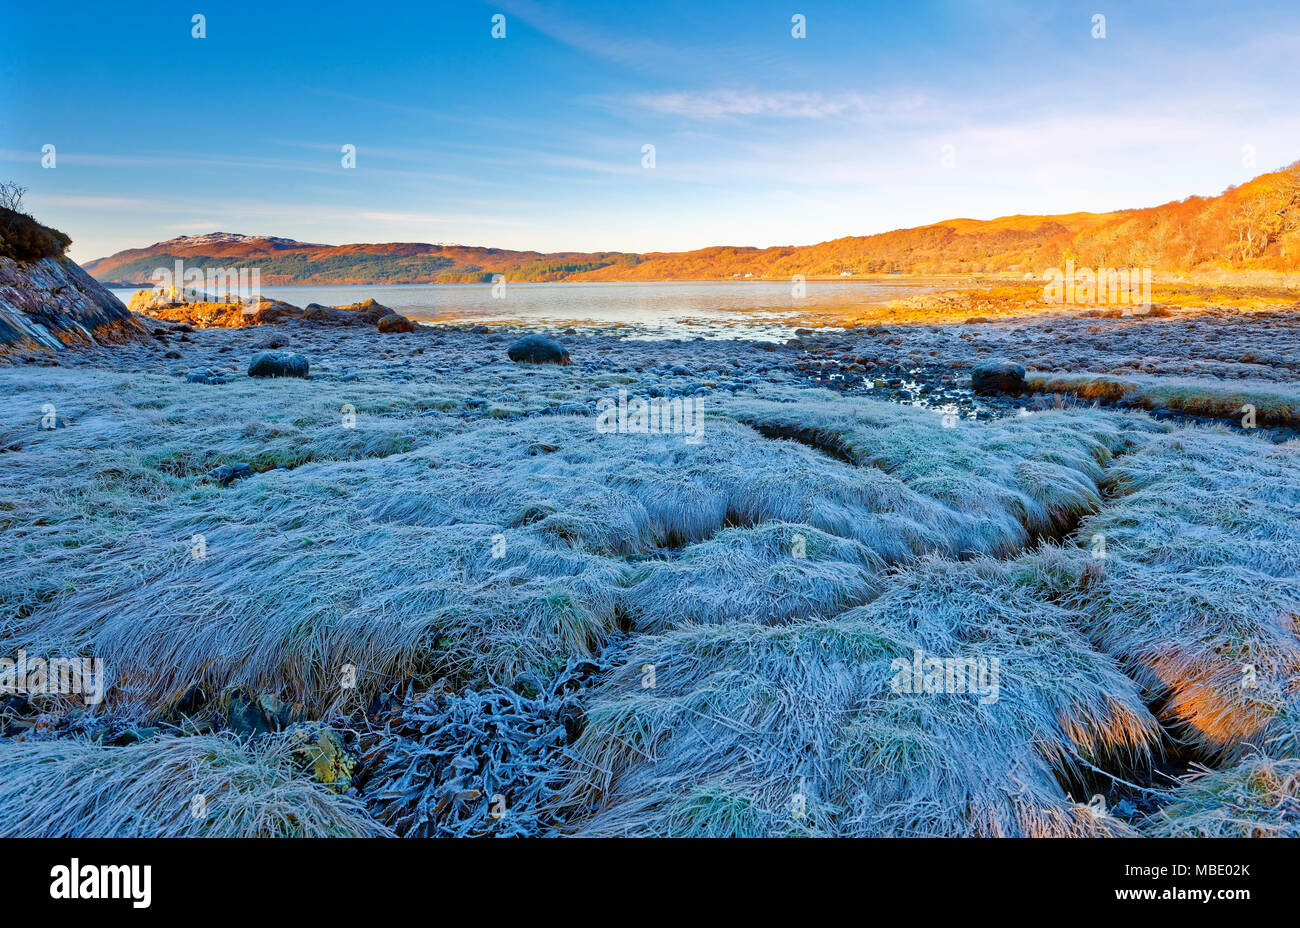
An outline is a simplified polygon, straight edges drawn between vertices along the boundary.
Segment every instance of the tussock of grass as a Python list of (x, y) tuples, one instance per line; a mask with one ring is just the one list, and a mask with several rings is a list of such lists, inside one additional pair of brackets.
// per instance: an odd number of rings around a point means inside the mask
[[(984, 558), (960, 563), (930, 559), (900, 574), (882, 597), (830, 620), (766, 627), (743, 623), (685, 628), (635, 641), (623, 666), (597, 693), (588, 712), (588, 726), (578, 742), (580, 787), (573, 799), (598, 801), (599, 811), (578, 829), (585, 834), (1081, 835), (1126, 833), (1126, 827), (1069, 802), (1059, 780), (1078, 755), (1123, 768), (1144, 764), (1158, 732), (1133, 683), (1075, 629), (1078, 617), (1038, 599), (1016, 583), (1012, 569)], [(894, 658), (910, 659), (917, 648), (937, 657), (1000, 657), (1000, 696), (985, 706), (976, 695), (893, 693)], [(645, 688), (646, 664), (654, 667), (655, 687)]]
[(1239, 383), (1206, 378), (1158, 377), (1135, 375), (1117, 376), (1101, 374), (1031, 374), (1027, 379), (1029, 389), (1034, 392), (1071, 394), (1086, 399), (1122, 400), (1127, 404), (1148, 410), (1165, 408), (1189, 415), (1241, 421), (1246, 406), (1254, 406), (1256, 423), (1261, 426), (1294, 427), (1300, 424), (1300, 390), (1291, 384), (1271, 383), (1243, 386)]
[(1098, 535), (1105, 541), (1105, 558), (1079, 551), (1067, 589), (1057, 590), (1066, 603), (1090, 616), (1092, 634), (1101, 647), (1122, 659), (1179, 734), (1207, 755), (1236, 757), (1255, 749), (1294, 756), (1300, 744), (1300, 638), (1296, 637), (1300, 608), (1300, 459), (1296, 448), (1214, 431), (1178, 430), (1123, 458), (1112, 470), (1108, 483), (1119, 499), (1081, 526), (1078, 539), (1093, 552)]
[(1275, 759), (1253, 754), (1232, 767), (1217, 771), (1205, 768), (1187, 777), (1173, 795), (1173, 800), (1143, 824), (1141, 831), (1149, 837), (1202, 837), (1221, 838), (1300, 837), (1300, 758)]
[(678, 560), (648, 562), (632, 575), (623, 606), (636, 631), (662, 631), (686, 622), (713, 623), (736, 621), (776, 623), (809, 616), (828, 617), (872, 599), (880, 590), (884, 561), (867, 546), (799, 524), (768, 523), (753, 529), (726, 529), (707, 541), (686, 548)]
[[(292, 743), (276, 735), (246, 745), (232, 738), (215, 736), (165, 737), (124, 747), (104, 747), (81, 739), (0, 744), (0, 762), (5, 772), (0, 781), (0, 811), (7, 836), (24, 837), (275, 837), (383, 836), (388, 830), (368, 818), (360, 801), (337, 794), (296, 770)], [(195, 816), (195, 796), (203, 797), (202, 815)]]
[(956, 557), (978, 554), (1011, 555), (1039, 535), (1057, 536), (1073, 528), (1078, 519), (1100, 506), (1098, 484), (1111, 457), (1129, 445), (1140, 427), (1114, 416), (1053, 411), (982, 424), (959, 421), (946, 427), (938, 414), (882, 403), (809, 402), (783, 403), (739, 400), (728, 411), (762, 430), (816, 446), (830, 446), (857, 465), (881, 470), (933, 501), (937, 509), (923, 514), (929, 537), (913, 547), (916, 552), (933, 551)]

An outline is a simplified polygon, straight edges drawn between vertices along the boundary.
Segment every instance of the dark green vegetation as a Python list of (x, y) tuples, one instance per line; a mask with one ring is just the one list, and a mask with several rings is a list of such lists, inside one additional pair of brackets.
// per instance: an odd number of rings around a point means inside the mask
[(177, 260), (182, 260), (187, 268), (222, 268), (234, 265), (251, 264), (259, 269), (263, 283), (284, 284), (371, 282), (378, 284), (423, 283), (488, 283), (502, 270), (507, 270), (511, 282), (536, 282), (553, 280), (618, 264), (635, 265), (637, 256), (620, 254), (596, 255), (585, 261), (539, 260), (501, 267), (459, 263), (443, 255), (394, 255), (349, 251), (345, 253), (315, 252), (294, 252), (249, 258), (188, 253), (181, 255), (165, 252), (135, 259), (112, 269), (113, 279), (144, 283), (157, 268), (171, 268)]
[(71, 243), (70, 237), (60, 231), (43, 225), (28, 214), (0, 206), (0, 256), (26, 262), (38, 261), (46, 258), (62, 256)]

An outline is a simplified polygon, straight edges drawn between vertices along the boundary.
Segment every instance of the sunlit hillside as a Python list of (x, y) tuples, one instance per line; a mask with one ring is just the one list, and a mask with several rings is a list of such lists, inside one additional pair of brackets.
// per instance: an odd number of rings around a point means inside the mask
[(152, 272), (179, 259), (194, 267), (244, 264), (259, 267), (263, 284), (359, 284), (488, 282), (498, 273), (513, 281), (697, 279), (823, 277), (876, 274), (1034, 273), (1071, 259), (1083, 266), (1141, 266), (1163, 271), (1300, 270), (1300, 166), (1299, 162), (1212, 197), (1192, 197), (1154, 207), (1099, 214), (1079, 213), (1051, 216), (1016, 215), (990, 220), (959, 219), (867, 236), (841, 238), (814, 245), (759, 248), (722, 246), (677, 253), (550, 253), (414, 243), (318, 245), (277, 238), (216, 234), (175, 239), (90, 262), (85, 267), (100, 280), (147, 283)]

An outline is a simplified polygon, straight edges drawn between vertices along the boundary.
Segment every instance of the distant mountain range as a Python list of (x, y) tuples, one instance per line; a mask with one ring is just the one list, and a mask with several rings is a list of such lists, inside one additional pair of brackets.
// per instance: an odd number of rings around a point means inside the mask
[(1300, 164), (1266, 174), (1214, 197), (1193, 197), (1154, 207), (1105, 213), (1006, 217), (987, 221), (959, 219), (867, 236), (842, 238), (813, 245), (760, 248), (723, 246), (673, 253), (572, 252), (552, 253), (416, 243), (329, 245), (304, 243), (282, 238), (221, 233), (181, 237), (88, 262), (84, 269), (101, 281), (145, 285), (156, 268), (172, 268), (178, 258), (189, 267), (259, 267), (262, 285), (314, 285), (489, 282), (499, 273), (511, 281), (592, 280), (623, 281), (698, 279), (828, 277), (893, 273), (930, 274), (1038, 272), (1073, 259), (1079, 267), (1146, 267), (1167, 271), (1300, 269)]

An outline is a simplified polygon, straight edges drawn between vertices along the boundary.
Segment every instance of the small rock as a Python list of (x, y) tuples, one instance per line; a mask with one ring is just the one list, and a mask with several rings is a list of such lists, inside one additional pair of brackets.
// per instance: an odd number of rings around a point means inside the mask
[(568, 351), (554, 339), (536, 334), (530, 334), (518, 340), (509, 347), (507, 353), (509, 358), (514, 362), (535, 364), (550, 363), (565, 365), (571, 363)]
[(337, 793), (346, 793), (351, 786), (356, 760), (346, 749), (342, 737), (332, 729), (320, 722), (297, 722), (286, 728), (286, 736), (293, 746), (292, 753), (301, 766), (318, 781)]
[(182, 717), (196, 714), (203, 706), (206, 701), (206, 695), (201, 686), (192, 685), (180, 696), (174, 707), (175, 714)]
[(303, 706), (297, 703), (288, 703), (273, 695), (263, 693), (258, 698), (258, 704), (272, 730), (286, 730), (292, 725), (303, 722), (306, 718), (306, 712)]
[(201, 383), (206, 384), (211, 382), (211, 372), (207, 369), (200, 368), (190, 371), (186, 376), (186, 382), (191, 383)]
[(258, 694), (246, 687), (239, 687), (223, 695), (221, 703), (229, 728), (237, 734), (244, 736), (254, 736), (275, 731), (284, 731), (306, 719), (305, 708), (296, 703), (287, 703), (270, 694)]
[(238, 479), (242, 479), (252, 476), (254, 472), (250, 464), (244, 463), (237, 463), (233, 465), (222, 465), (214, 469), (207, 474), (208, 479), (218, 483), (224, 487)]
[(376, 322), (377, 330), (381, 333), (408, 333), (413, 331), (414, 326), (410, 319), (400, 314), (394, 312), (383, 316)]
[(987, 395), (1001, 393), (1021, 393), (1027, 389), (1026, 370), (1023, 365), (1003, 360), (982, 362), (972, 368), (971, 379), (972, 389), (975, 393)]
[(160, 728), (146, 726), (132, 728), (124, 731), (112, 740), (111, 744), (115, 746), (125, 746), (154, 739), (160, 735)]
[(251, 361), (248, 370), (248, 377), (290, 377), (307, 378), (309, 371), (309, 364), (306, 358), (300, 354), (284, 351), (262, 351), (255, 355)]
[(228, 726), (235, 734), (243, 736), (253, 736), (268, 733), (270, 728), (252, 691), (241, 687), (223, 696), (223, 710), (226, 717)]

